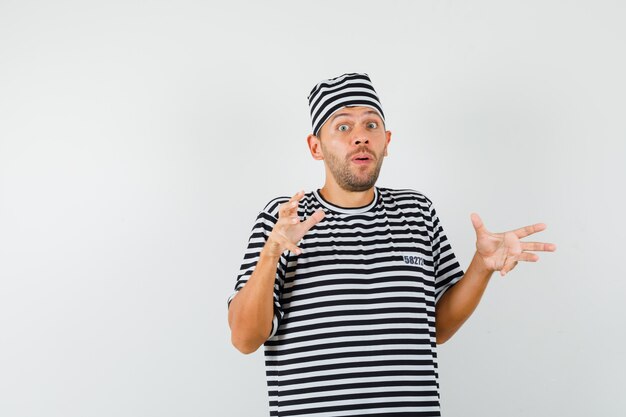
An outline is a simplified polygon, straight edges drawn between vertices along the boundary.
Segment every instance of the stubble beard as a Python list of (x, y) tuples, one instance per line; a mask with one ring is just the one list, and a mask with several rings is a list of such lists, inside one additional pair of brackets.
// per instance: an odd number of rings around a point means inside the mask
[(347, 191), (356, 192), (365, 191), (373, 187), (377, 180), (379, 175), (383, 160), (382, 156), (376, 159), (374, 168), (366, 175), (359, 175), (355, 174), (355, 168), (360, 171), (361, 168), (358, 166), (352, 167), (353, 164), (351, 160), (342, 161), (335, 155), (329, 152), (324, 154), (326, 162), (338, 185), (343, 189)]

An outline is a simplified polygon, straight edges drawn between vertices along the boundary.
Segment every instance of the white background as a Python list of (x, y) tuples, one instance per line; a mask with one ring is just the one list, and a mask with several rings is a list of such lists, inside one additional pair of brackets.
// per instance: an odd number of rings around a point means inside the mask
[(623, 416), (626, 271), (624, 266), (626, 118), (625, 6), (619, 1), (399, 1), (231, 2), (227, 5), (206, 2), (0, 1), (0, 416), (267, 416), (268, 410), (262, 350), (246, 357), (231, 347), (226, 306), (256, 213), (273, 197), (323, 185), (323, 162), (312, 160), (304, 140), (311, 129), (306, 96), (318, 81), (348, 72), (368, 72), (379, 94), (393, 138), (377, 185), (420, 190), (432, 199), (463, 268), (467, 266), (475, 249), (469, 213), (477, 211), (491, 231), (503, 231), (537, 222), (549, 225), (535, 240), (557, 243), (558, 252), (541, 254), (538, 264), (522, 263), (504, 279), (495, 274), (479, 308), (454, 338), (440, 348), (442, 410), (445, 416)]

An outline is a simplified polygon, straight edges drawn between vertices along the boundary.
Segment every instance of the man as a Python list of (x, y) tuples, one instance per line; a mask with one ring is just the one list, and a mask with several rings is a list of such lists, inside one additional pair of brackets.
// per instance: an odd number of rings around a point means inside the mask
[(271, 416), (440, 416), (436, 345), (448, 340), (474, 311), (494, 270), (504, 276), (520, 261), (537, 261), (538, 257), (530, 251), (555, 251), (555, 245), (519, 240), (546, 228), (541, 223), (504, 233), (489, 233), (477, 213), (470, 216), (477, 235), (476, 252), (465, 274), (459, 266), (431, 200), (421, 193), (410, 189), (389, 189), (375, 186), (392, 134), (385, 129), (383, 109), (367, 74), (350, 73), (318, 83), (308, 96), (314, 132), (306, 138), (313, 158), (324, 161), (326, 176), (324, 187), (315, 191), (272, 199), (258, 215), (234, 290), (229, 299), (229, 322), (234, 346), (243, 353), (251, 353), (264, 343)]

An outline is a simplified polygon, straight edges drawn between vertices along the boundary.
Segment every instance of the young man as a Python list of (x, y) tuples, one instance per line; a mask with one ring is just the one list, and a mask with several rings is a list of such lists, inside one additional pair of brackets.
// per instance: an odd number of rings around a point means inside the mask
[(408, 189), (389, 189), (375, 186), (392, 134), (385, 129), (383, 109), (367, 74), (351, 73), (317, 83), (308, 96), (314, 132), (306, 138), (313, 158), (324, 161), (326, 177), (324, 186), (319, 190), (272, 199), (257, 216), (233, 293), (228, 300), (232, 344), (243, 353), (251, 353), (264, 343), (271, 416), (439, 416), (436, 345), (447, 341), (474, 311), (494, 270), (504, 276), (520, 261), (538, 261), (533, 251), (555, 251), (555, 245), (519, 240), (546, 228), (541, 223), (503, 233), (489, 233), (476, 213), (470, 216), (477, 235), (475, 254), (465, 274), (458, 263), (431, 200), (422, 193)]

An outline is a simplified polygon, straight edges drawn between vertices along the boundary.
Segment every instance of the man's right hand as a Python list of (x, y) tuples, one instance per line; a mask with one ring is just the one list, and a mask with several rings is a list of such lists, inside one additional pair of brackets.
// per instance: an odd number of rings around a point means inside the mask
[(299, 256), (303, 251), (296, 245), (309, 230), (316, 224), (324, 218), (325, 214), (323, 210), (318, 210), (309, 217), (305, 221), (301, 221), (297, 213), (298, 203), (300, 199), (304, 196), (304, 191), (298, 191), (289, 201), (284, 203), (279, 206), (279, 216), (278, 220), (269, 236), (263, 251), (268, 255), (278, 257), (287, 249)]

